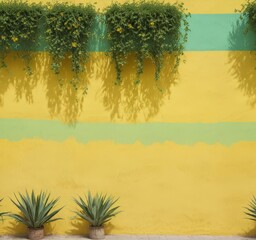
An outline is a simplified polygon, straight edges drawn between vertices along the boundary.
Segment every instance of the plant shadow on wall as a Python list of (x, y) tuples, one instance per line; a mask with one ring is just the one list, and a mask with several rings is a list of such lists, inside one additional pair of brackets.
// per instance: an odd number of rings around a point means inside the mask
[[(27, 227), (23, 224), (19, 222), (15, 221), (9, 221), (8, 225), (6, 227), (6, 234), (8, 235), (20, 237), (25, 237), (27, 234)], [(46, 235), (50, 235), (54, 230), (54, 228), (53, 224), (50, 223), (45, 226), (45, 231)]]
[[(29, 103), (33, 103), (34, 99), (33, 95), (33, 91), (36, 87), (39, 81), (40, 76), (37, 74), (27, 74), (27, 73), (24, 69), (24, 64), (22, 60), (23, 59), (17, 58), (17, 54), (13, 52), (12, 52), (7, 56), (6, 61), (11, 68), (4, 68), (0, 69), (0, 107), (3, 106), (4, 102), (4, 96), (7, 90), (11, 89), (12, 87), (15, 91), (15, 98), (17, 102), (24, 98)], [(38, 67), (37, 60), (33, 57), (30, 64), (33, 69), (37, 69)]]
[(122, 82), (119, 84), (115, 84), (115, 80), (116, 74), (114, 66), (111, 63), (111, 59), (107, 57), (99, 63), (98, 69), (104, 69), (104, 73), (98, 75), (102, 80), (101, 90), (96, 95), (101, 99), (106, 110), (110, 112), (110, 116), (112, 120), (121, 119), (133, 122), (139, 119), (144, 120), (149, 120), (158, 114), (161, 107), (164, 105), (165, 101), (169, 99), (171, 95), (171, 89), (178, 81), (178, 72), (174, 68), (175, 61), (174, 57), (166, 55), (164, 65), (160, 75), (160, 79), (156, 81), (154, 77), (155, 69), (154, 65), (148, 58), (145, 62), (145, 70), (141, 77), (140, 83), (135, 83), (136, 75), (136, 66), (134, 63), (134, 55), (130, 55), (127, 60), (127, 62), (122, 72)]
[(68, 124), (75, 124), (80, 113), (82, 112), (83, 108), (84, 99), (86, 95), (85, 92), (89, 83), (88, 82), (88, 78), (90, 77), (91, 61), (86, 65), (87, 71), (80, 75), (80, 80), (75, 89), (71, 83), (74, 76), (72, 71), (70, 68), (70, 59), (66, 59), (63, 63), (63, 70), (58, 74), (56, 74), (49, 69), (51, 62), (49, 54), (45, 53), (36, 53), (30, 64), (33, 71), (29, 76), (23, 69), (24, 65), (21, 59), (15, 57), (16, 53), (12, 53), (8, 55), (7, 60), (6, 60), (11, 68), (6, 68), (0, 69), (0, 107), (4, 105), (4, 96), (7, 90), (15, 89), (15, 97), (17, 102), (25, 99), (27, 103), (32, 104), (34, 103), (34, 91), (37, 86), (44, 89), (47, 101), (47, 105), (50, 116), (55, 119), (58, 119)]
[[(41, 73), (42, 74), (43, 84), (45, 87), (47, 102), (48, 109), (51, 117), (59, 119), (65, 123), (72, 125), (76, 123), (79, 116), (83, 110), (84, 100), (86, 96), (87, 88), (89, 84), (88, 80), (90, 76), (91, 63), (90, 62), (86, 65), (87, 73), (81, 73), (79, 81), (76, 85), (75, 89), (71, 82), (74, 80), (73, 72), (70, 69), (70, 59), (65, 59), (63, 62), (63, 69), (57, 76), (54, 72), (47, 70)], [(49, 62), (44, 64), (49, 67), (50, 62), (50, 58), (45, 55), (45, 60)]]
[[(88, 233), (90, 224), (87, 222), (81, 219), (76, 219), (71, 221), (71, 229), (65, 233), (68, 235), (87, 235)], [(114, 227), (114, 225), (110, 222), (109, 222), (105, 224), (105, 228), (106, 234), (111, 234)]]
[[(256, 34), (252, 31), (248, 25), (246, 18), (242, 18), (233, 24), (231, 32), (229, 34), (229, 46), (228, 63), (230, 66), (229, 72), (238, 82), (238, 87), (244, 94), (244, 95), (248, 97), (248, 102), (251, 107), (255, 107), (256, 103), (256, 50), (255, 46), (256, 40)], [(250, 49), (251, 51), (247, 50)]]

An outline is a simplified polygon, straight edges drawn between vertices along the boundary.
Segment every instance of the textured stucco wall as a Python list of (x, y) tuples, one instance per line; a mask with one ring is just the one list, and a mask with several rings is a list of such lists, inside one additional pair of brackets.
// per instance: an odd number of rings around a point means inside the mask
[[(122, 86), (113, 85), (115, 73), (109, 57), (101, 52), (92, 52), (84, 79), (89, 82), (88, 94), (83, 97), (79, 92), (76, 97), (66, 84), (63, 91), (58, 86), (58, 78), (49, 70), (49, 57), (47, 53), (36, 52), (35, 71), (33, 78), (28, 80), (23, 71), (21, 61), (9, 56), (9, 69), (0, 71), (0, 198), (4, 197), (2, 210), (15, 210), (8, 198), (13, 196), (13, 192), (35, 189), (44, 189), (50, 191), (53, 196), (61, 196), (60, 205), (65, 205), (64, 210), (58, 215), (65, 219), (48, 227), (54, 234), (74, 234), (86, 232), (86, 224), (72, 220), (74, 205), (71, 197), (84, 194), (87, 190), (105, 192), (120, 197), (119, 203), (124, 211), (107, 225), (107, 230), (112, 233), (149, 234), (200, 234), (223, 235), (252, 235), (254, 231), (254, 224), (245, 219), (244, 208), (256, 190), (255, 168), (256, 164), (256, 110), (254, 106), (256, 94), (256, 84), (255, 57), (250, 53), (253, 36), (244, 38), (242, 27), (235, 24), (239, 16), (233, 12), (242, 4), (243, 0), (186, 0), (185, 5), (192, 14), (190, 21), (191, 31), (184, 58), (186, 63), (180, 65), (178, 79), (171, 78), (169, 65), (165, 66), (160, 84), (166, 91), (160, 92), (153, 79), (153, 66), (148, 62), (141, 85), (135, 87), (129, 79), (134, 75), (134, 69), (131, 65), (125, 69), (124, 82)], [(7, 219), (0, 227), (0, 234), (24, 232), (24, 228)], [(98, 1), (98, 7), (105, 7), (110, 1)], [(63, 77), (68, 81), (70, 73), (63, 71)], [(66, 124), (75, 120), (79, 121), (75, 126)]]

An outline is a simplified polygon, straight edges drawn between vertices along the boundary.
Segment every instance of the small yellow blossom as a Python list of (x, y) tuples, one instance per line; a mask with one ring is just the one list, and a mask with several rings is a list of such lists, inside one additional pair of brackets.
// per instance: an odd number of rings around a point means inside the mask
[(12, 37), (12, 41), (15, 42), (19, 41), (18, 40), (18, 38), (16, 37)]
[(128, 28), (132, 29), (134, 27), (130, 24), (128, 24)]
[(82, 19), (82, 17), (78, 17), (78, 21), (81, 21)]
[(6, 36), (1, 36), (2, 41), (3, 40), (6, 40)]
[(122, 33), (123, 31), (124, 30), (120, 27), (119, 26), (116, 30), (117, 32)]
[(72, 42), (72, 47), (76, 48), (77, 47), (77, 43), (76, 42)]
[(64, 16), (64, 13), (62, 12), (59, 14), (62, 16)]
[(156, 25), (155, 24), (152, 20), (152, 22), (150, 22), (150, 26), (152, 27)]

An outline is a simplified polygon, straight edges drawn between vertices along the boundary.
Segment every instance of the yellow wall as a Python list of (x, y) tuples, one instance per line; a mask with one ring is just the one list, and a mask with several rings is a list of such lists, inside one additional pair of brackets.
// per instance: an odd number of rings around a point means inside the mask
[[(66, 219), (61, 222), (53, 224), (54, 233), (62, 234), (86, 232), (82, 227), (78, 232), (76, 221), (70, 219), (73, 215), (71, 211), (75, 206), (72, 202), (72, 197), (82, 193), (89, 189), (107, 192), (120, 197), (120, 204), (124, 212), (111, 221), (111, 233), (148, 234), (230, 234), (245, 234), (255, 226), (244, 219), (243, 208), (254, 192), (255, 180), (255, 155), (252, 150), (256, 147), (256, 143), (242, 143), (236, 144), (231, 147), (225, 147), (219, 144), (211, 145), (200, 143), (193, 146), (183, 146), (168, 142), (163, 144), (154, 144), (148, 147), (138, 143), (130, 145), (115, 144), (111, 142), (92, 142), (85, 145), (71, 139), (61, 143), (36, 139), (32, 139), (13, 143), (1, 139), (1, 160), (6, 155), (6, 159), (1, 166), (1, 191), (4, 196), (12, 196), (13, 192), (34, 188), (38, 190), (42, 188), (51, 190), (53, 196), (61, 196), (60, 205), (65, 205), (65, 210), (59, 215)], [(1, 226), (1, 233), (10, 233), (11, 222), (7, 221)], [(14, 210), (9, 200), (5, 199), (4, 205), (9, 210)], [(17, 229), (12, 229), (13, 233)]]
[[(47, 136), (22, 137), (18, 140), (1, 137), (4, 127), (0, 122), (0, 198), (5, 197), (0, 210), (16, 211), (8, 198), (15, 192), (33, 189), (37, 190), (44, 189), (50, 191), (54, 197), (61, 196), (60, 205), (66, 208), (58, 215), (64, 219), (51, 225), (48, 230), (55, 234), (78, 234), (88, 232), (85, 223), (71, 219), (75, 206), (71, 197), (83, 194), (89, 190), (93, 192), (105, 192), (120, 198), (119, 203), (123, 212), (111, 221), (107, 226), (107, 232), (114, 234), (168, 234), (247, 235), (254, 235), (254, 224), (245, 219), (244, 210), (256, 190), (255, 165), (255, 141), (241, 139), (230, 145), (219, 142), (209, 143), (201, 139), (191, 144), (180, 144), (171, 139), (165, 142), (157, 141), (150, 145), (143, 144), (140, 140), (130, 143), (123, 143), (105, 139), (82, 142), (72, 135), (64, 139), (47, 139)], [(186, 63), (180, 65), (178, 78), (174, 80), (167, 65), (162, 74), (162, 79), (159, 85), (166, 90), (162, 94), (156, 87), (153, 77), (153, 67), (148, 63), (141, 85), (134, 87), (129, 80), (134, 70), (131, 66), (125, 69), (123, 86), (118, 88), (113, 84), (115, 73), (109, 57), (102, 53), (92, 53), (87, 66), (88, 71), (84, 79), (88, 84), (88, 94), (84, 96), (77, 92), (78, 101), (74, 101), (74, 94), (66, 82), (65, 91), (59, 89), (57, 77), (45, 66), (49, 61), (48, 53), (36, 53), (35, 72), (31, 79), (27, 79), (22, 69), (22, 63), (11, 56), (8, 58), (10, 69), (0, 71), (0, 119), (26, 120), (32, 123), (41, 120), (49, 120), (49, 124), (57, 119), (68, 129), (77, 127), (67, 125), (77, 120), (81, 124), (94, 123), (112, 123), (126, 125), (136, 122), (141, 124), (156, 123), (190, 124), (241, 123), (255, 122), (256, 116), (254, 105), (256, 90), (253, 80), (256, 76), (253, 70), (255, 65), (254, 57), (247, 51), (185, 51)], [(192, 14), (213, 14), (232, 13), (235, 8), (241, 6), (242, 0), (190, 0), (184, 2)], [(23, 233), (26, 229), (7, 219), (0, 227), (0, 234), (12, 234)], [(18, 135), (23, 129), (14, 128), (7, 130)], [(97, 5), (102, 8), (111, 2), (101, 0)], [(70, 73), (63, 71), (62, 76), (68, 81)]]

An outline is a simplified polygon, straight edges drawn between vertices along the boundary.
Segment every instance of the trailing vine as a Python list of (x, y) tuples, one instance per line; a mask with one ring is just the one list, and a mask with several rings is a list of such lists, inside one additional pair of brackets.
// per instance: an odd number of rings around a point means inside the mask
[[(39, 27), (40, 21), (43, 15), (44, 7), (40, 4), (23, 2), (16, 0), (14, 1), (6, 1), (0, 2), (0, 67), (6, 67), (7, 65), (5, 60), (7, 55), (11, 49), (19, 49), (21, 45), (26, 45), (26, 47), (35, 45), (37, 41)], [(28, 49), (22, 54), (22, 58), (25, 59), (26, 69), (30, 75), (31, 73), (31, 69), (30, 65), (31, 57), (32, 52)]]
[(244, 4), (243, 3), (241, 9), (236, 9), (235, 11), (241, 14), (240, 17), (240, 18), (243, 22), (244, 20), (246, 21), (248, 25), (247, 24), (246, 33), (250, 27), (255, 33), (256, 31), (256, 0), (251, 1), (249, 0)]
[(84, 71), (84, 65), (87, 59), (88, 55), (88, 46), (89, 40), (92, 34), (92, 28), (95, 20), (96, 12), (93, 5), (85, 5), (81, 4), (77, 5), (65, 3), (57, 3), (53, 5), (48, 5), (48, 10), (46, 16), (46, 38), (48, 45), (49, 51), (52, 57), (52, 69), (56, 74), (60, 73), (61, 68), (65, 59), (66, 58), (70, 58), (73, 72), (75, 77), (71, 82), (75, 89), (79, 88), (78, 87), (78, 74)]
[[(159, 79), (161, 70), (163, 65), (164, 53), (167, 52), (174, 55), (176, 59), (175, 68), (176, 69), (180, 62), (180, 57), (183, 53), (184, 47), (184, 43), (187, 41), (189, 26), (187, 19), (190, 15), (186, 10), (182, 4), (172, 4), (154, 1), (140, 1), (136, 2), (134, 1), (131, 3), (126, 3), (122, 4), (118, 3), (114, 3), (110, 6), (106, 8), (105, 13), (107, 28), (107, 37), (110, 42), (110, 49), (113, 61), (114, 61), (117, 75), (116, 83), (120, 83), (122, 70), (127, 61), (127, 56), (133, 52), (136, 54), (137, 76), (136, 82), (140, 82), (140, 77), (143, 72), (144, 64), (144, 60), (149, 57), (153, 62), (155, 66), (155, 80)], [(184, 31), (180, 30), (183, 26)]]

